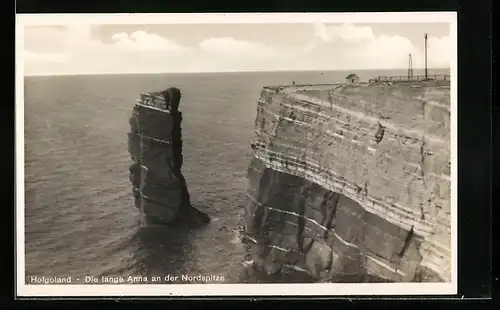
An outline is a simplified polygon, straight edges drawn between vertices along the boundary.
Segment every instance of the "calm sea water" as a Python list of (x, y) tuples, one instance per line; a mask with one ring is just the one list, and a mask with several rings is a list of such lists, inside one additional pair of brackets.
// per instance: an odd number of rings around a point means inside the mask
[[(245, 194), (247, 184), (246, 173), (251, 156), (250, 144), (253, 136), (257, 101), (262, 85), (291, 84), (293, 79), (299, 84), (342, 82), (347, 72), (287, 72), (283, 73), (180, 74), (29, 77), (25, 78), (25, 222), (26, 276), (71, 276), (75, 279), (87, 276), (163, 276), (168, 274), (217, 275), (225, 277), (225, 282), (308, 281), (306, 277), (295, 273), (271, 277), (251, 270), (243, 263), (249, 260), (248, 249), (241, 241), (244, 207), (247, 202)], [(183, 170), (194, 205), (211, 216), (212, 222), (201, 229), (190, 231), (171, 231), (166, 228), (151, 227), (141, 228), (138, 222), (138, 213), (133, 204), (128, 168), (131, 162), (127, 149), (128, 120), (137, 96), (142, 92), (161, 90), (172, 86), (180, 88), (182, 93), (180, 109), (183, 113), (184, 166)], [(378, 75), (405, 75), (403, 71), (372, 71), (356, 72), (362, 80)]]

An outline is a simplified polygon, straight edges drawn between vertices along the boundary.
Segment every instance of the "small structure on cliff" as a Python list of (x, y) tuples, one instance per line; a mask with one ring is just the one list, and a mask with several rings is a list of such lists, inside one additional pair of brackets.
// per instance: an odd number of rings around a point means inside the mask
[(185, 179), (181, 171), (183, 162), (181, 129), (182, 113), (178, 111), (181, 94), (178, 88), (170, 88), (164, 91), (142, 94), (133, 109), (133, 113), (129, 121), (131, 128), (128, 141), (129, 152), (133, 161), (130, 167), (130, 180), (133, 186), (133, 192), (135, 199), (135, 205), (139, 210), (147, 223), (170, 225), (182, 223), (192, 226), (199, 226), (210, 221), (209, 217), (204, 213), (196, 209), (191, 205), (190, 198)]
[(346, 83), (349, 84), (358, 84), (359, 82), (359, 77), (355, 74), (350, 74), (344, 79), (346, 79)]

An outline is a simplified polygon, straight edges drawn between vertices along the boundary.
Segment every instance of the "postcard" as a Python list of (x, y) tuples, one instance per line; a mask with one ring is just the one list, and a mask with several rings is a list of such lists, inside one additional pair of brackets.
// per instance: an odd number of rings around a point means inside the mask
[(18, 296), (351, 296), (456, 294), (457, 286), (457, 16), (455, 12), (393, 13), (153, 14), (48, 14), (16, 15), (16, 287)]

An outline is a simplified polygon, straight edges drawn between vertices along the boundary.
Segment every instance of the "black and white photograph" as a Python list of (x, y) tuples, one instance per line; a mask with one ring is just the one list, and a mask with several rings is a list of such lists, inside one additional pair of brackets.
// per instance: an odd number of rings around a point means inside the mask
[(48, 14), (16, 15), (16, 287), (19, 296), (87, 296), (350, 295), (455, 294), (457, 289), (456, 78), (456, 12), (400, 13), (209, 14)]

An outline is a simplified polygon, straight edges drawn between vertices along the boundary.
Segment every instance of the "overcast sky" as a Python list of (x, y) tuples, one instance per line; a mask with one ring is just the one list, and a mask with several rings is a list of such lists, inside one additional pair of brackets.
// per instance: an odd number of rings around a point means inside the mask
[(433, 68), (449, 68), (453, 48), (450, 36), (450, 25), (446, 23), (394, 24), (323, 24), (319, 23), (303, 24), (225, 24), (104, 25), (79, 24), (67, 26), (26, 26), (24, 32), (24, 70), (26, 75), (112, 73), (188, 72), (265, 71), (288, 70), (331, 70), (408, 68), (408, 53), (412, 54), (414, 68), (422, 68), (424, 64), (424, 33), (428, 32), (428, 67)]

